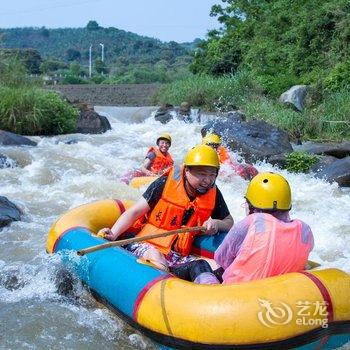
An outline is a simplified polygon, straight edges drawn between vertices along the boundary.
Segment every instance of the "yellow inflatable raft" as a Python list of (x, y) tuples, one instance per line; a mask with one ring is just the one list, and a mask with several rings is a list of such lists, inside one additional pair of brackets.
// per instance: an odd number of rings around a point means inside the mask
[[(97, 251), (80, 258), (71, 252), (105, 242), (94, 235), (101, 227), (112, 226), (114, 222), (131, 203), (126, 201), (112, 200), (105, 200), (84, 205), (69, 211), (56, 221), (51, 228), (47, 242), (47, 252), (61, 254), (63, 263), (71, 267), (100, 299), (109, 305), (123, 318), (133, 326), (164, 346), (179, 349), (289, 349), (293, 348), (308, 349), (334, 348), (350, 340), (350, 275), (338, 269), (327, 269), (303, 271), (246, 283), (231, 285), (199, 285), (179, 279), (170, 274), (145, 264), (140, 264), (134, 256), (122, 248), (118, 247)], [(194, 250), (209, 258), (222, 239), (220, 236), (202, 237), (195, 242)]]
[(138, 189), (143, 186), (147, 186), (149, 185), (159, 177), (155, 176), (143, 176), (141, 177), (134, 177), (130, 182), (130, 186), (134, 188)]

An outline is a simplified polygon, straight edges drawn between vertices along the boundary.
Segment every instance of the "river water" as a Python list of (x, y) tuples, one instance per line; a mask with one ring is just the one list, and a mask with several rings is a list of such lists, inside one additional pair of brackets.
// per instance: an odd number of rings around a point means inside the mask
[[(45, 243), (49, 227), (59, 215), (81, 204), (104, 198), (139, 199), (140, 192), (117, 181), (125, 171), (140, 164), (147, 150), (161, 132), (170, 132), (174, 142), (170, 150), (176, 163), (181, 162), (187, 149), (200, 142), (200, 124), (186, 124), (175, 120), (166, 125), (161, 124), (148, 117), (153, 108), (125, 108), (97, 107), (98, 111), (108, 116), (113, 129), (102, 135), (84, 135), (80, 134), (49, 137), (32, 137), (38, 143), (38, 147), (0, 147), (0, 152), (15, 160), (19, 166), (0, 170), (1, 194), (17, 204), (26, 212), (22, 221), (0, 230), (0, 349), (150, 349), (154, 347), (150, 341), (128, 326), (102, 305), (96, 302), (80, 284), (76, 286), (75, 297), (66, 298), (58, 294), (53, 280), (59, 265), (57, 257), (49, 257), (45, 251)], [(315, 235), (315, 248), (310, 258), (327, 266), (341, 268), (350, 273), (350, 191), (303, 174), (291, 174), (285, 171), (280, 172), (289, 179), (293, 193), (292, 217), (297, 217), (309, 223)], [(244, 218), (243, 197), (247, 182), (237, 176), (230, 180), (218, 179), (218, 185), (223, 193), (232, 215), (236, 221)], [(259, 171), (275, 170), (271, 165), (260, 163), (256, 164)]]

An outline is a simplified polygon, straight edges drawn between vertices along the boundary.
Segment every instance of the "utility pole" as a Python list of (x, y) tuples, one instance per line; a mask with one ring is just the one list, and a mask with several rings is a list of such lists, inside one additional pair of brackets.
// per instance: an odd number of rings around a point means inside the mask
[(103, 63), (104, 59), (104, 44), (100, 43), (101, 49), (101, 60)]
[(92, 74), (92, 45), (90, 45), (89, 50), (89, 78), (91, 78)]

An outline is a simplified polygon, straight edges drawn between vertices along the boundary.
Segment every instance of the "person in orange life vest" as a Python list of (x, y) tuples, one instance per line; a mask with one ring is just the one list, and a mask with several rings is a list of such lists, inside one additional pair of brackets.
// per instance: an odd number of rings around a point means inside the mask
[(209, 146), (216, 150), (217, 153), (219, 157), (220, 163), (221, 164), (231, 164), (232, 162), (228, 152), (221, 144), (221, 138), (219, 135), (212, 133), (208, 133), (207, 135), (203, 137), (202, 142), (202, 144), (208, 145)]
[(208, 133), (202, 140), (202, 144), (205, 144), (215, 149), (218, 154), (220, 160), (220, 164), (225, 164), (231, 166), (235, 173), (239, 175), (246, 180), (251, 180), (254, 176), (258, 174), (258, 172), (256, 168), (249, 164), (239, 163), (232, 160), (226, 148), (221, 145), (221, 138), (219, 135), (212, 133)]
[(169, 152), (168, 151), (171, 145), (171, 140), (172, 142), (171, 136), (167, 133), (162, 133), (157, 139), (156, 143), (158, 147), (151, 147), (147, 153), (144, 161), (141, 168), (142, 175), (150, 176), (159, 175), (163, 174), (166, 170), (172, 166), (174, 162)]
[(221, 282), (228, 284), (250, 281), (292, 272), (297, 272), (303, 270), (308, 260), (308, 256), (314, 245), (313, 235), (309, 226), (300, 220), (291, 220), (289, 214), (291, 207), (291, 191), (287, 180), (281, 175), (274, 173), (261, 173), (254, 177), (248, 186), (245, 197), (246, 199), (247, 217), (233, 226), (215, 253), (214, 259), (221, 268), (213, 272), (208, 263), (203, 260), (192, 261), (172, 273), (189, 280), (196, 278), (195, 282), (205, 284), (212, 284)]
[[(219, 160), (217, 154), (211, 147), (204, 145), (198, 145), (189, 150), (185, 157), (183, 167), (175, 167), (155, 181), (150, 185), (140, 200), (122, 214), (111, 229), (107, 228), (100, 230), (99, 234), (108, 240), (114, 241), (131, 227), (136, 220), (147, 214), (147, 222), (137, 235), (140, 236), (177, 229), (183, 226), (193, 227), (202, 224), (206, 229), (206, 234), (215, 234), (219, 231), (228, 231), (234, 223), (220, 190), (216, 187), (215, 182), (219, 168)], [(189, 255), (194, 237), (194, 233), (175, 235), (132, 244), (126, 247), (135, 255), (150, 261), (159, 267), (165, 269), (176, 264), (195, 259)]]

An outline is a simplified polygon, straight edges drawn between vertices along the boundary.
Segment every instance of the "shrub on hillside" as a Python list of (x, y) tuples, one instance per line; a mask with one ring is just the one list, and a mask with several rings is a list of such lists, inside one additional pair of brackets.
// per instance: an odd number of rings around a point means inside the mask
[(350, 59), (346, 61), (338, 64), (334, 67), (324, 81), (325, 85), (326, 88), (332, 91), (337, 91), (345, 87), (350, 86)]

